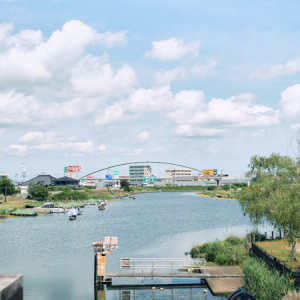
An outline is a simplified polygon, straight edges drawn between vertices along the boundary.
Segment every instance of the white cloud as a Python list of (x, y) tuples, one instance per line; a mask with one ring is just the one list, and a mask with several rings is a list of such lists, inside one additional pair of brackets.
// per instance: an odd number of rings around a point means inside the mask
[[(57, 93), (61, 92), (71, 92), (69, 85), (71, 73), (77, 75), (71, 79), (80, 84), (79, 74), (75, 71), (85, 70), (84, 77), (89, 69), (88, 61), (83, 59), (87, 46), (98, 43), (110, 47), (126, 43), (125, 31), (113, 33), (109, 32), (99, 33), (91, 27), (79, 21), (73, 20), (64, 24), (61, 30), (54, 31), (48, 39), (44, 38), (40, 30), (24, 30), (15, 35), (12, 35), (13, 27), (12, 23), (6, 24), (0, 24), (0, 87), (7, 88), (11, 87), (15, 88), (26, 89), (41, 87), (48, 88), (48, 92), (53, 90)], [(113, 80), (115, 85), (120, 83), (130, 75), (130, 77), (125, 83), (127, 85), (134, 73), (129, 67), (125, 66), (116, 72), (115, 78), (110, 78), (105, 81), (111, 87), (112, 83), (108, 80)], [(101, 68), (98, 63), (98, 79)], [(81, 65), (87, 63), (86, 69)], [(101, 81), (97, 85), (104, 86)], [(103, 75), (100, 79), (106, 78)], [(109, 68), (108, 64), (104, 65)]]
[(284, 91), (281, 94), (281, 96), (280, 105), (284, 115), (288, 117), (292, 117), (292, 118), (296, 117), (300, 115), (300, 84), (296, 84), (294, 85), (289, 87)]
[(202, 65), (196, 64), (190, 68), (184, 66), (180, 66), (166, 71), (158, 71), (154, 76), (156, 86), (157, 85), (163, 86), (166, 85), (170, 85), (173, 81), (181, 79), (185, 80), (191, 77), (196, 78), (201, 80), (214, 75), (215, 68), (219, 63), (218, 61), (214, 60), (210, 60), (206, 64)]
[(279, 122), (279, 111), (272, 108), (254, 103), (255, 96), (251, 94), (241, 94), (227, 99), (213, 98), (207, 103), (200, 102), (199, 106), (195, 108), (195, 103), (194, 99), (191, 100), (187, 97), (187, 102), (192, 101), (191, 107), (195, 109), (187, 109), (182, 106), (169, 113), (169, 118), (178, 124), (191, 124), (205, 126), (224, 126), (247, 127), (268, 126), (280, 123)]
[[(95, 152), (96, 148), (93, 142), (89, 140), (85, 141), (81, 141), (73, 137), (68, 136), (64, 136), (56, 132), (50, 132), (33, 131), (25, 133), (19, 140), (19, 143), (10, 145), (9, 147), (4, 150), (8, 153), (23, 156), (28, 152), (34, 150), (57, 152), (61, 152), (67, 155), (80, 155), (91, 154)], [(100, 145), (97, 149), (103, 148), (104, 145)]]
[(107, 146), (105, 145), (100, 145), (99, 147), (98, 145), (98, 150), (102, 152), (104, 152), (107, 148)]
[(218, 136), (227, 132), (229, 130), (218, 128), (206, 128), (196, 127), (192, 125), (188, 124), (184, 124), (177, 126), (175, 129), (175, 133), (177, 136), (192, 137), (214, 137)]
[(199, 41), (189, 43), (185, 42), (181, 39), (178, 39), (173, 37), (166, 40), (152, 42), (152, 50), (145, 53), (145, 57), (150, 58), (156, 58), (163, 61), (168, 60), (175, 60), (180, 59), (189, 54), (196, 56), (198, 55), (199, 49), (201, 42)]
[(127, 31), (122, 31), (114, 33), (112, 33), (109, 31), (107, 31), (107, 32), (99, 34), (98, 33), (98, 38), (103, 45), (110, 48), (113, 47), (126, 44), (127, 41), (126, 36)]
[(169, 86), (154, 88), (150, 89), (140, 88), (130, 95), (128, 99), (125, 104), (126, 110), (134, 113), (137, 112), (148, 112), (159, 111), (167, 109), (172, 105), (172, 93)]
[(148, 131), (143, 131), (138, 134), (138, 139), (142, 141), (146, 141), (150, 139), (150, 132)]
[(110, 106), (108, 106), (104, 111), (104, 112), (96, 116), (94, 123), (96, 125), (107, 125), (111, 123), (114, 123), (123, 119), (124, 117), (125, 108), (124, 107), (124, 102), (118, 102)]
[(72, 69), (71, 74), (71, 78), (70, 80), (74, 91), (82, 95), (93, 96), (102, 95), (100, 94), (110, 95), (114, 93), (122, 93), (130, 91), (138, 82), (138, 80), (134, 71), (132, 68), (126, 65), (115, 71), (112, 66), (108, 63), (103, 63), (103, 57), (94, 57), (89, 55), (84, 58)]
[(257, 69), (250, 74), (251, 79), (252, 78), (264, 78), (266, 79), (280, 76), (284, 76), (294, 74), (300, 71), (300, 57), (293, 60), (290, 60), (284, 64), (276, 64), (272, 65), (269, 67), (262, 67)]

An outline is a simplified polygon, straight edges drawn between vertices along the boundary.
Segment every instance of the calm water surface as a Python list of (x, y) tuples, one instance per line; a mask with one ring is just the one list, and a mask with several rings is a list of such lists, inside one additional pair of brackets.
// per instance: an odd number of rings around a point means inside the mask
[[(196, 193), (179, 192), (175, 193), (153, 193), (137, 195), (136, 200), (128, 199), (108, 203), (108, 209), (100, 212), (96, 206), (88, 206), (83, 209), (83, 214), (74, 221), (69, 221), (66, 214), (54, 214), (35, 217), (28, 217), (7, 219), (0, 224), (0, 273), (24, 274), (24, 299), (55, 300), (100, 299), (102, 293), (94, 290), (93, 278), (94, 274), (94, 261), (92, 243), (103, 240), (104, 236), (119, 236), (119, 249), (114, 251), (107, 259), (107, 272), (118, 272), (118, 259), (125, 257), (172, 257), (176, 258), (183, 257), (185, 252), (190, 250), (193, 245), (217, 239), (222, 239), (231, 234), (242, 236), (252, 228), (248, 217), (244, 217), (237, 201), (229, 201), (200, 197)], [(106, 290), (106, 299), (134, 299), (134, 294), (136, 299), (166, 299), (177, 299), (184, 294), (188, 295), (186, 299), (203, 299), (195, 295), (204, 292), (202, 288), (194, 289), (184, 288), (180, 289), (157, 291), (147, 290), (126, 291)], [(208, 294), (206, 299), (222, 299)], [(130, 292), (131, 298), (127, 297)]]

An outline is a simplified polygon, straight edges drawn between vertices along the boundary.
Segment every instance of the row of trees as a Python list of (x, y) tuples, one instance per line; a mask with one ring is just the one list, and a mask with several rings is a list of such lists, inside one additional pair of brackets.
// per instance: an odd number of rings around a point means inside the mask
[(252, 222), (257, 225), (267, 222), (271, 224), (276, 228), (283, 231), (288, 238), (292, 246), (291, 257), (292, 262), (296, 260), (296, 239), (299, 235), (300, 231), (300, 162), (298, 158), (294, 159), (290, 157), (272, 153), (269, 157), (257, 156), (253, 156), (250, 161), (248, 175), (251, 179), (251, 184), (249, 188), (240, 194), (239, 201), (245, 214), (248, 214)]

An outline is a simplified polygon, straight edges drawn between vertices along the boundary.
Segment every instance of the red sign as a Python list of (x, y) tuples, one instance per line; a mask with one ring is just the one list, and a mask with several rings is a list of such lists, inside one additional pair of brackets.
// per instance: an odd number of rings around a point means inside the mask
[(82, 168), (81, 166), (68, 166), (68, 171), (71, 172), (80, 172)]

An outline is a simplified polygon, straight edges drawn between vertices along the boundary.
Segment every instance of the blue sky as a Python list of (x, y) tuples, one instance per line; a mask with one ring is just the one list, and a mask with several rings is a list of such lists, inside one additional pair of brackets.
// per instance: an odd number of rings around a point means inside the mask
[(1, 173), (21, 174), (22, 162), (26, 162), (28, 177), (42, 172), (60, 175), (65, 165), (82, 165), (84, 174), (99, 168), (123, 162), (149, 160), (174, 162), (201, 169), (208, 168), (221, 169), (230, 174), (246, 172), (251, 155), (268, 155), (274, 152), (291, 155), (297, 155), (296, 139), (300, 128), (300, 36), (300, 1), (191, 1), (61, 1), (27, 1), (23, 0), (7, 1), (0, 0), (0, 143)]

